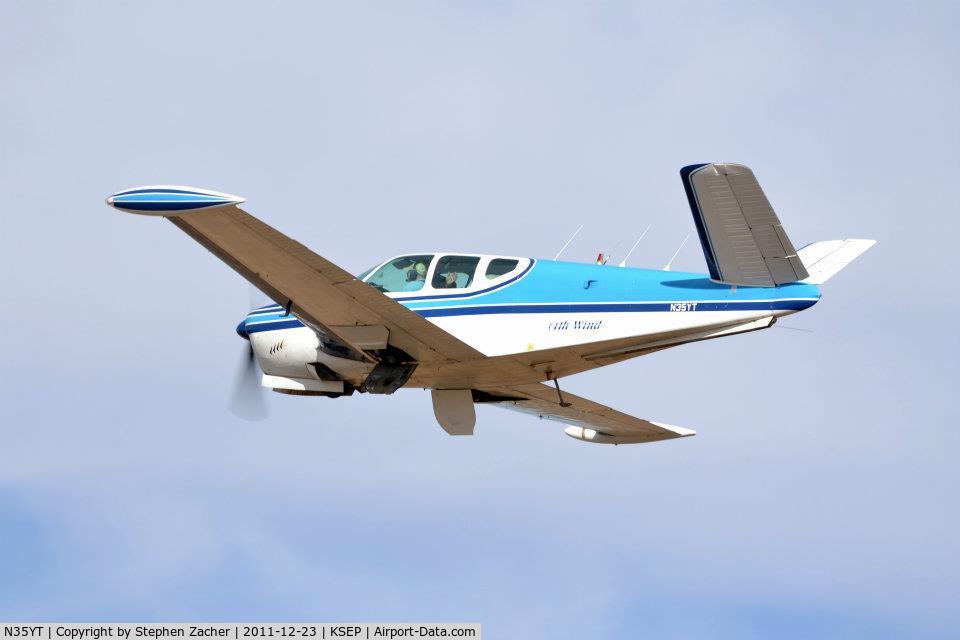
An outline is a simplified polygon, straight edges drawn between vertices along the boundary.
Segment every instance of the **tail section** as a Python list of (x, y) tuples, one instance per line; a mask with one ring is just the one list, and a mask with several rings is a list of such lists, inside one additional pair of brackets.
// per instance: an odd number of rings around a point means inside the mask
[(816, 242), (796, 251), (752, 171), (744, 165), (728, 163), (695, 164), (682, 168), (680, 172), (712, 280), (733, 285), (772, 287), (797, 282), (819, 285), (826, 281), (875, 244), (874, 240), (851, 239)]
[(865, 239), (846, 239), (816, 242), (801, 248), (797, 253), (809, 275), (800, 282), (819, 285), (825, 282), (874, 245), (877, 241)]
[(688, 165), (681, 170), (681, 175), (712, 280), (733, 285), (771, 287), (803, 280), (808, 275), (782, 225), (752, 171), (744, 165), (728, 163)]

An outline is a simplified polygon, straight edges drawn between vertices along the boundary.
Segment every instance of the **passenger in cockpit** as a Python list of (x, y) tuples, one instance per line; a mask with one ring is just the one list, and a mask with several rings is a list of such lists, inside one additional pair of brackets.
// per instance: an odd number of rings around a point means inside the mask
[(451, 271), (446, 273), (443, 285), (443, 288), (458, 288), (457, 278), (459, 274), (455, 271)]

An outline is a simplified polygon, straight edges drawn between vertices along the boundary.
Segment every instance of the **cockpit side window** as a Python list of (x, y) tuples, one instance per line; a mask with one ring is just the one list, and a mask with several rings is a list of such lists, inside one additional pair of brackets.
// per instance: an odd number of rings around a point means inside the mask
[(425, 283), (427, 271), (434, 257), (433, 255), (411, 255), (394, 259), (384, 265), (365, 281), (382, 292), (409, 292), (421, 290)]
[(509, 259), (497, 258), (490, 261), (486, 269), (485, 275), (488, 280), (496, 279), (513, 271), (517, 268), (519, 261), (515, 259)]
[(475, 256), (444, 256), (438, 260), (432, 281), (432, 286), (437, 289), (461, 289), (469, 287), (473, 281), (474, 275), (479, 262), (480, 258)]

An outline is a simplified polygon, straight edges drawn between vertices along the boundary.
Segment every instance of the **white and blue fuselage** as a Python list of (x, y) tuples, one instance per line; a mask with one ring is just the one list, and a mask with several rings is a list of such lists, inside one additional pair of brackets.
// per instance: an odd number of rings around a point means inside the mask
[[(768, 327), (779, 317), (808, 308), (820, 300), (819, 286), (799, 282), (773, 287), (735, 286), (714, 282), (702, 274), (543, 260), (519, 259), (516, 271), (489, 283), (479, 281), (464, 289), (434, 289), (427, 285), (417, 291), (384, 293), (488, 357), (636, 338), (639, 342), (647, 336), (673, 335), (672, 345), (703, 338), (713, 328), (721, 335)], [(317, 346), (323, 337), (275, 304), (252, 311), (236, 329), (242, 336), (249, 337), (263, 369), (269, 375), (301, 377), (313, 373), (307, 363), (317, 360)], [(321, 353), (319, 359), (348, 380), (361, 380), (370, 369), (362, 363)]]

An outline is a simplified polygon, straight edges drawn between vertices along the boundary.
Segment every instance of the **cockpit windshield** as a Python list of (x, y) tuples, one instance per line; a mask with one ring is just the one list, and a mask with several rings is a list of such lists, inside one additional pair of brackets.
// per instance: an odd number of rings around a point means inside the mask
[(434, 255), (410, 255), (394, 259), (384, 265), (365, 281), (382, 292), (410, 292), (422, 289), (426, 280), (426, 275)]

